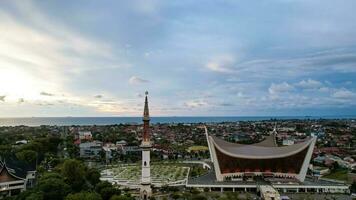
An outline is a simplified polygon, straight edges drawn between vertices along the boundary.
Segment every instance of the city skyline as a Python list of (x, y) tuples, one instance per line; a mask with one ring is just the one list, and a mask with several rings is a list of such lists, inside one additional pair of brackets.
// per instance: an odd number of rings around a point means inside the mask
[(146, 90), (150, 92), (150, 111), (152, 116), (259, 116), (352, 115), (356, 112), (356, 49), (355, 2), (277, 0), (265, 2), (215, 1), (177, 1), (138, 0), (134, 1), (108, 1), (104, 3), (96, 1), (4, 1), (0, 6), (0, 101), (0, 117), (99, 116), (142, 116), (142, 99)]

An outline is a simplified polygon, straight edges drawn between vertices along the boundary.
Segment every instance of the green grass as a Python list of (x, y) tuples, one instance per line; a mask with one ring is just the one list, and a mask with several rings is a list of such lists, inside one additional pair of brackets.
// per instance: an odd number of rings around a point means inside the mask
[(348, 177), (347, 179), (347, 175), (348, 171), (346, 170), (338, 170), (336, 171), (331, 173), (327, 175), (323, 176), (323, 178), (333, 179), (343, 181), (347, 181)]
[(205, 151), (209, 150), (207, 146), (192, 146), (187, 149), (188, 152), (195, 151)]

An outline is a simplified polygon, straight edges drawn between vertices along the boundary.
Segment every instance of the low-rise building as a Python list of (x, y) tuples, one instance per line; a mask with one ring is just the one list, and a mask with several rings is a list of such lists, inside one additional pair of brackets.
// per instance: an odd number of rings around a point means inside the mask
[(312, 169), (313, 175), (317, 176), (321, 176), (326, 175), (330, 173), (330, 169), (326, 167), (324, 167), (314, 166)]
[(115, 144), (111, 143), (107, 143), (101, 148), (104, 150), (106, 159), (107, 162), (111, 160), (113, 157), (113, 152), (115, 152), (119, 149), (118, 148), (120, 145)]
[(34, 184), (36, 176), (36, 174), (35, 167), (32, 167), (24, 163), (14, 159), (6, 159), (2, 161), (0, 161), (0, 199), (4, 198), (5, 197), (16, 195), (23, 191), (24, 191), (28, 188), (31, 188)]
[(81, 140), (92, 140), (92, 133), (89, 131), (79, 131), (78, 133), (80, 141)]
[(267, 200), (279, 200), (281, 199), (280, 196), (279, 192), (272, 187), (273, 186), (267, 185), (263, 185), (259, 186), (260, 195), (262, 199)]
[(282, 144), (285, 146), (293, 145), (294, 143), (294, 141), (289, 139), (284, 139), (286, 140), (283, 140)]
[(94, 142), (89, 142), (81, 143), (79, 144), (80, 152), (80, 157), (83, 158), (93, 158), (98, 157), (100, 152), (102, 149), (102, 142), (98, 141), (92, 141)]
[(138, 146), (122, 146), (121, 149), (123, 155), (125, 155), (131, 152), (140, 152), (141, 150), (142, 149)]

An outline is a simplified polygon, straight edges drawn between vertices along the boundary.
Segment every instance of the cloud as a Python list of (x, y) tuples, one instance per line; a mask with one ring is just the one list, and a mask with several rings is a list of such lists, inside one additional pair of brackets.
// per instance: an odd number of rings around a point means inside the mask
[(229, 73), (233, 72), (233, 65), (235, 64), (236, 60), (233, 56), (226, 54), (227, 55), (223, 55), (215, 57), (208, 62), (206, 63), (205, 67), (212, 71), (217, 72), (225, 73)]
[(96, 95), (93, 97), (99, 99), (103, 97), (103, 95), (102, 95), (98, 94), (100, 95)]
[[(239, 62), (234, 61), (224, 65), (217, 61), (213, 60), (206, 67), (213, 71), (229, 73), (238, 73), (243, 81), (247, 78), (272, 79), (277, 79), (284, 80), (288, 78), (311, 76), (317, 73), (321, 75), (336, 73), (356, 73), (356, 49), (350, 48), (339, 49), (335, 48), (328, 51), (314, 51), (314, 53), (306, 54), (300, 54), (294, 57), (288, 57), (276, 55), (272, 58), (259, 58), (255, 55), (253, 59), (246, 59)], [(310, 84), (309, 80), (305, 80), (306, 84)], [(275, 77), (277, 73), (279, 77)], [(313, 82), (312, 78), (310, 82)]]
[(5, 102), (5, 97), (7, 96), (0, 96), (0, 101)]
[(353, 92), (344, 88), (337, 90), (332, 94), (332, 97), (340, 99), (350, 99), (356, 97), (356, 93)]
[[(45, 11), (40, 9), (39, 2), (31, 1), (21, 2), (17, 1), (13, 1), (7, 4), (10, 9), (4, 7), (0, 8), (0, 55), (0, 92), (7, 95), (6, 99), (8, 103), (22, 103), (26, 98), (26, 105), (34, 105), (46, 96), (52, 97), (49, 101), (55, 102), (60, 101), (70, 101), (85, 108), (91, 100), (84, 90), (76, 91), (78, 87), (85, 88), (81, 85), (89, 85), (83, 74), (95, 71), (103, 72), (107, 71), (131, 66), (122, 55), (117, 53), (116, 49), (114, 50), (110, 43), (91, 34), (80, 32), (76, 26), (69, 26), (62, 21)], [(54, 94), (66, 94), (60, 96)], [(52, 91), (55, 93), (50, 93), (46, 91)]]
[(139, 93), (136, 93), (136, 97), (141, 98), (143, 97), (143, 94)]
[(318, 91), (323, 92), (329, 92), (330, 90), (330, 88), (328, 87), (320, 87), (318, 90)]
[(45, 96), (54, 96), (54, 94), (46, 92), (41, 92), (40, 95)]
[(278, 84), (272, 83), (268, 90), (269, 93), (273, 95), (274, 94), (282, 93), (291, 91), (295, 88), (293, 86), (285, 82)]
[(149, 81), (136, 76), (132, 76), (131, 78), (130, 76), (129, 83), (132, 85), (140, 84), (144, 83), (148, 83)]
[(295, 85), (295, 86), (305, 89), (317, 89), (321, 87), (322, 87), (323, 84), (321, 82), (311, 79), (306, 79), (308, 80), (303, 80), (296, 84)]
[[(55, 91), (62, 90), (69, 91), (73, 87), (69, 84), (74, 81), (79, 76), (88, 71), (110, 69), (130, 66), (113, 49), (110, 44), (106, 42), (79, 32), (75, 27), (71, 27), (64, 24), (59, 20), (47, 15), (32, 1), (20, 2), (13, 1), (12, 8), (17, 12), (12, 12), (5, 9), (1, 10), (0, 15), (0, 54), (0, 65), (4, 67), (5, 73), (0, 73), (0, 84), (3, 76), (15, 71), (20, 71), (26, 77), (23, 81), (27, 85), (31, 85), (31, 91), (37, 90), (37, 94), (45, 90)], [(32, 98), (27, 96), (28, 90), (23, 89), (23, 91), (11, 91), (11, 95), (16, 92), (23, 93), (26, 99)], [(26, 37), (21, 36), (26, 35)]]
[(235, 104), (229, 103), (220, 103), (219, 105), (224, 107), (228, 107), (235, 106)]
[[(24, 112), (15, 111), (19, 97), (27, 100), (20, 108), (29, 107), (45, 100), (56, 105), (45, 113), (37, 107), (27, 116), (38, 115), (94, 115), (142, 114), (142, 95), (135, 96), (141, 86), (149, 80), (152, 97), (153, 110), (172, 115), (178, 115), (186, 111), (189, 115), (244, 114), (246, 110), (255, 111), (255, 114), (265, 114), (261, 110), (271, 108), (270, 114), (275, 114), (274, 110), (310, 107), (321, 108), (328, 111), (341, 104), (356, 109), (348, 99), (355, 91), (355, 82), (343, 83), (355, 77), (356, 52), (353, 21), (355, 15), (349, 2), (338, 4), (337, 9), (325, 9), (336, 3), (326, 2), (322, 4), (306, 2), (272, 2), (263, 6), (252, 3), (206, 3), (193, 11), (188, 8), (195, 7), (197, 3), (141, 0), (130, 3), (111, 1), (97, 10), (99, 3), (84, 7), (80, 3), (72, 1), (66, 12), (60, 12), (69, 4), (60, 2), (42, 3), (42, 1), (6, 1), (0, 10), (0, 95), (6, 95), (6, 102), (0, 106), (0, 114), (21, 116)], [(256, 17), (267, 16), (266, 24), (251, 19), (249, 8), (256, 10)], [(320, 15), (315, 8), (321, 6), (328, 15)], [(281, 12), (286, 6), (295, 6), (292, 12)], [(112, 80), (125, 80), (124, 84), (112, 84)], [(41, 95), (41, 92), (51, 92), (56, 96)], [(344, 7), (348, 7), (349, 12), (344, 12)], [(8, 109), (14, 104), (13, 112)], [(98, 93), (103, 93), (104, 97), (97, 96)], [(349, 42), (339, 43), (340, 39)], [(175, 95), (184, 91), (184, 95)], [(113, 103), (105, 102), (109, 98)]]
[(45, 102), (40, 102), (35, 105), (42, 106), (53, 106), (56, 104)]
[(157, 13), (160, 5), (158, 0), (138, 0), (134, 2), (132, 2), (134, 5), (134, 9), (138, 12), (142, 14), (148, 15), (152, 15)]
[(184, 106), (190, 108), (197, 108), (205, 106), (209, 105), (208, 104), (206, 101), (202, 100), (189, 100), (191, 101), (184, 102)]

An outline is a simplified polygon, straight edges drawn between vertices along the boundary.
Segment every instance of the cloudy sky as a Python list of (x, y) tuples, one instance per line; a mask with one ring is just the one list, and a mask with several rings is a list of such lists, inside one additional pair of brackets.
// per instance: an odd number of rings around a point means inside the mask
[(0, 117), (63, 116), (138, 116), (142, 115), (144, 91), (149, 90), (151, 114), (155, 116), (206, 116), (307, 115), (352, 115), (356, 113), (356, 0), (282, 0), (260, 1), (210, 0), (178, 1), (155, 0), (105, 1), (77, 0), (47, 1), (5, 0), (0, 3)]

